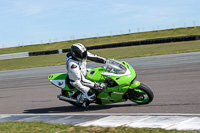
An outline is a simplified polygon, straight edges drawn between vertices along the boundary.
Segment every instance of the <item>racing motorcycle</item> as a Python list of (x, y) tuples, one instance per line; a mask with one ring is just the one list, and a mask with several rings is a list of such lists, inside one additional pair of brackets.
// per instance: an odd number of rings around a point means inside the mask
[[(127, 63), (128, 62), (122, 61), (117, 61), (113, 59), (107, 59), (106, 64), (102, 67), (100, 67), (94, 68), (88, 71), (87, 74), (86, 78), (94, 82), (104, 83), (108, 86), (105, 89), (101, 90), (94, 90), (92, 91), (96, 94), (96, 98), (93, 102), (100, 105), (105, 104), (110, 104), (120, 102), (124, 102), (128, 100), (129, 100), (138, 104), (148, 104), (153, 101), (154, 95), (151, 89), (147, 86), (140, 82), (136, 80), (136, 73), (132, 66)], [(66, 72), (62, 74), (52, 74), (48, 76), (48, 80), (55, 86), (60, 88), (61, 90), (61, 94), (57, 96), (60, 100), (68, 102), (76, 106), (81, 106), (77, 101), (76, 97), (81, 93), (80, 91), (72, 86), (69, 81), (69, 78)]]

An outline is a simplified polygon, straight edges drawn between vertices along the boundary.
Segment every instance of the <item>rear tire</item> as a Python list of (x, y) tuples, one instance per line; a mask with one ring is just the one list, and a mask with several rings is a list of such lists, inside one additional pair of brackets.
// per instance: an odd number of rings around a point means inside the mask
[(133, 89), (129, 89), (127, 92), (127, 96), (129, 100), (138, 104), (149, 104), (151, 101), (152, 103), (152, 101), (154, 97), (154, 95), (151, 89), (147, 86), (142, 83), (138, 86), (139, 87)]

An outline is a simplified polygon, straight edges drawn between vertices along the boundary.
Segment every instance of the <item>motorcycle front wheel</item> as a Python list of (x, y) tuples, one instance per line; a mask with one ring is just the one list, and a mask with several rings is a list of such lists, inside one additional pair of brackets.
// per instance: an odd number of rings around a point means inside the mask
[(138, 104), (149, 104), (151, 101), (152, 103), (152, 101), (154, 97), (154, 95), (151, 89), (147, 86), (142, 83), (141, 82), (140, 86), (136, 87), (138, 88), (132, 89), (128, 89), (127, 94), (127, 96), (129, 100)]

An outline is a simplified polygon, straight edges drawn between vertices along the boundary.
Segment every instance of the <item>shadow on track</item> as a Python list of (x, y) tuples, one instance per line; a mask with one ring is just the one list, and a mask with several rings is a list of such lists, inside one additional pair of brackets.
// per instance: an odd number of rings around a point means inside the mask
[(91, 104), (88, 108), (84, 108), (78, 107), (72, 105), (66, 106), (61, 106), (48, 108), (44, 108), (32, 109), (24, 110), (23, 114), (24, 113), (28, 113), (32, 114), (32, 113), (36, 114), (49, 113), (78, 113), (82, 112), (84, 113), (97, 111), (110, 109), (113, 108), (117, 109), (121, 108), (132, 107), (141, 107), (139, 108), (145, 110), (149, 110), (150, 107), (151, 109), (151, 111), (156, 112), (158, 111), (159, 112), (158, 110), (154, 110), (154, 107), (161, 107), (159, 108), (165, 107), (169, 108), (172, 107), (176, 107), (178, 110), (178, 106), (187, 106), (192, 105), (199, 106), (199, 103), (193, 103), (175, 104), (155, 104), (143, 105), (139, 105), (134, 103), (130, 104), (131, 103), (127, 104), (117, 104), (99, 105)]
[(114, 105), (91, 105), (87, 108), (83, 108), (74, 106), (69, 105), (71, 106), (52, 107), (50, 108), (44, 108), (34, 109), (24, 110), (23, 114), (24, 113), (37, 113), (35, 114), (40, 113), (68, 113), (81, 112), (90, 111), (103, 110), (113, 108), (123, 107), (134, 106), (139, 106), (136, 104), (118, 104)]

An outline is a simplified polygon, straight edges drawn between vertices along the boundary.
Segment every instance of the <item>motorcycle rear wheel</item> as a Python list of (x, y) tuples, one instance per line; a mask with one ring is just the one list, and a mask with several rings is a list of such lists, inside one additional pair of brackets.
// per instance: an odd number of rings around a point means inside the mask
[(138, 104), (149, 104), (151, 101), (152, 103), (152, 101), (154, 97), (154, 95), (151, 89), (147, 86), (142, 83), (141, 82), (140, 86), (136, 87), (138, 88), (133, 89), (129, 89), (127, 92), (127, 96), (129, 100)]

